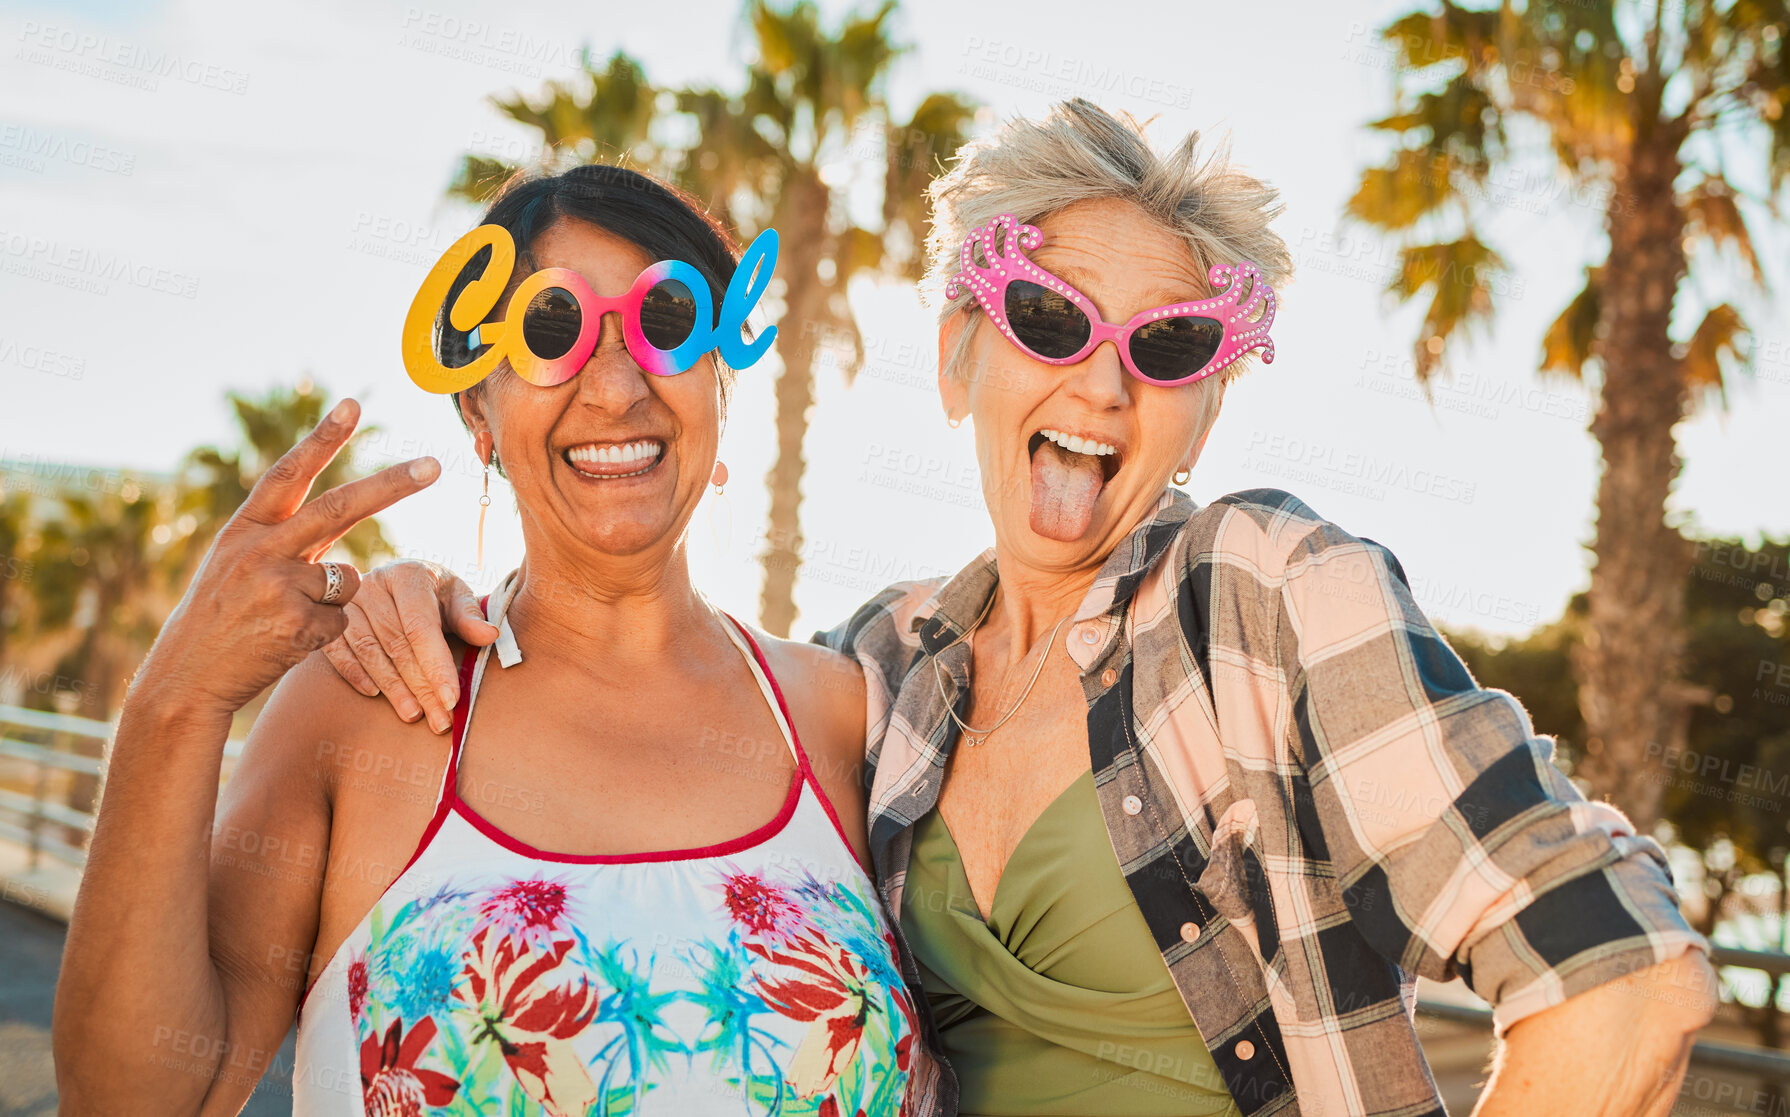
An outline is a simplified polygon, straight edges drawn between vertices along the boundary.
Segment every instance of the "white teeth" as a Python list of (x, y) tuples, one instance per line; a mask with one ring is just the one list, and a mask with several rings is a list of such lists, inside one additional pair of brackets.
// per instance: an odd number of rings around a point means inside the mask
[(644, 440), (625, 444), (596, 446), (588, 445), (575, 447), (568, 450), (566, 455), (570, 461), (604, 464), (623, 464), (635, 462), (651, 462), (661, 454), (663, 447), (658, 441)]
[(1071, 452), (1099, 456), (1116, 454), (1116, 448), (1110, 444), (1077, 435), (1068, 435), (1052, 429), (1045, 429), (1038, 432), (1049, 440)]

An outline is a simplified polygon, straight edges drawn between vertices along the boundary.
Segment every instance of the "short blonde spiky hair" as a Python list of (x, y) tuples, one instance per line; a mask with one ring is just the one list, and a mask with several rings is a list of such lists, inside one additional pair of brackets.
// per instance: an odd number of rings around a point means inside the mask
[[(1211, 265), (1249, 259), (1276, 288), (1290, 278), (1293, 262), (1283, 239), (1268, 226), (1283, 210), (1274, 187), (1231, 166), (1225, 146), (1202, 154), (1199, 133), (1188, 133), (1172, 151), (1164, 155), (1149, 144), (1143, 126), (1127, 114), (1112, 114), (1082, 98), (1056, 103), (1042, 120), (1012, 119), (991, 135), (971, 141), (958, 150), (950, 170), (931, 184), (932, 227), (926, 245), (927, 264), (920, 291), (927, 303), (938, 307), (941, 327), (974, 300), (967, 290), (947, 300), (944, 287), (958, 271), (961, 245), (974, 229), (1006, 212), (1031, 225), (1075, 202), (1109, 198), (1130, 201), (1185, 242), (1201, 277)], [(1200, 383), (1206, 402), (1202, 432), (1214, 416), (1222, 385), (1246, 368), (1247, 359)], [(946, 361), (946, 374), (956, 375), (966, 357), (981, 315), (971, 315)]]

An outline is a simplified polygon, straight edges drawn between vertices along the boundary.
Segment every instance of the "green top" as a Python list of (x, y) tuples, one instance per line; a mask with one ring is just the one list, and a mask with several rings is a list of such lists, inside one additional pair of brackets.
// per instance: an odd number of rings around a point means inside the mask
[(1238, 1112), (1169, 974), (1113, 855), (1089, 771), (1051, 803), (1022, 837), (1001, 877), (985, 924), (978, 911), (949, 828), (935, 808), (917, 823), (904, 891), (902, 921), (949, 1059), (960, 1080), (963, 1117), (1070, 1114), (1086, 1117), (1151, 1117), (1162, 1114), (1237, 1117)]

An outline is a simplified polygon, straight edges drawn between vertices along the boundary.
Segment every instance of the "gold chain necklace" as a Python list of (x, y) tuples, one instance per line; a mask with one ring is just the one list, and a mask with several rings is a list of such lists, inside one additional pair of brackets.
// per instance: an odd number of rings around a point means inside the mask
[[(1064, 617), (1053, 629), (1040, 660), (1024, 690), (1011, 708), (986, 730), (976, 730), (959, 717), (946, 693), (938, 654), (931, 658), (940, 695), (950, 716), (965, 736), (969, 746), (977, 747), (1015, 715), (1028, 697), (1040, 676), (1059, 631), (1068, 618)], [(982, 613), (964, 634), (941, 650), (939, 654), (969, 637), (988, 615), (994, 600), (992, 593)]]

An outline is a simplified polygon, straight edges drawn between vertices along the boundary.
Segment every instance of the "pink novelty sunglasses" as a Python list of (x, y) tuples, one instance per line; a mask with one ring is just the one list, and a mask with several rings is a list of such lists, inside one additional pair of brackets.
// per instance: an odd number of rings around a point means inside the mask
[[(1268, 334), (1275, 315), (1276, 295), (1252, 261), (1210, 267), (1208, 277), (1219, 296), (1144, 310), (1122, 324), (1107, 323), (1085, 294), (1033, 263), (1023, 252), (1038, 248), (1043, 236), (1037, 227), (1019, 223), (1013, 214), (1003, 214), (972, 232), (961, 248), (961, 269), (946, 287), (946, 298), (954, 298), (967, 287), (987, 316), (1011, 342), (1038, 361), (1055, 365), (1075, 364), (1087, 358), (1103, 341), (1112, 340), (1126, 369), (1140, 381), (1161, 386), (1185, 385), (1219, 372), (1252, 349), (1263, 349), (1263, 363), (1272, 363), (1275, 347)], [(975, 259), (979, 243), (983, 264)]]

